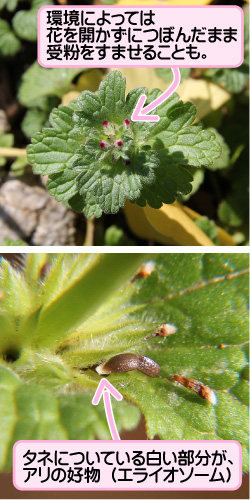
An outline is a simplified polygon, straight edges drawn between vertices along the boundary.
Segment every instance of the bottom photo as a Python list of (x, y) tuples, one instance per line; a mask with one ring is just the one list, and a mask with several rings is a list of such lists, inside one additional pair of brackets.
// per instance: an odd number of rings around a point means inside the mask
[(3, 498), (248, 498), (249, 388), (248, 354), (249, 350), (249, 253), (86, 253), (7, 253), (0, 256), (0, 449), (1, 491)]

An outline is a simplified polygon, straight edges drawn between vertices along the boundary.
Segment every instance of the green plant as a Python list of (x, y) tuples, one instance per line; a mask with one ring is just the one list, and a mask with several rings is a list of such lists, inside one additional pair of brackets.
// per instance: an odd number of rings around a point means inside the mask
[(104, 244), (108, 246), (116, 246), (118, 245), (125, 246), (136, 245), (133, 241), (128, 238), (127, 238), (122, 229), (114, 225), (111, 225), (106, 231), (104, 237)]
[[(13, 148), (14, 140), (14, 135), (10, 133), (6, 133), (0, 130), (0, 169), (6, 166), (7, 160), (5, 156), (7, 151), (11, 157), (11, 152), (15, 150), (19, 155), (20, 151)], [(24, 156), (20, 156), (10, 165), (10, 169), (16, 176), (23, 175), (28, 165), (28, 161), (26, 155)], [(2, 151), (3, 152), (3, 156), (1, 156)]]
[(15, 34), (11, 28), (11, 27), (7, 21), (3, 19), (0, 19), (0, 56), (11, 56), (15, 54), (20, 50), (21, 46), (21, 44), (19, 40), (15, 35)]
[(183, 103), (175, 93), (156, 110), (161, 120), (157, 123), (131, 122), (131, 116), (140, 95), (147, 92), (149, 104), (162, 93), (157, 88), (148, 93), (146, 88), (136, 88), (125, 97), (125, 81), (120, 72), (114, 71), (101, 84), (97, 93), (85, 91), (68, 106), (62, 106), (52, 111), (49, 118), (51, 126), (40, 133), (35, 134), (27, 150), (29, 162), (34, 165), (33, 169), (36, 174), (49, 175), (48, 190), (59, 201), (66, 201), (77, 211), (83, 211), (87, 217), (94, 215), (98, 218), (103, 213), (116, 213), (124, 204), (127, 198), (141, 206), (148, 204), (154, 208), (160, 208), (163, 203), (172, 203), (180, 193), (185, 194), (190, 193), (192, 177), (186, 168), (190, 165), (196, 167), (209, 164), (221, 154), (221, 148), (212, 132), (203, 130), (198, 126), (191, 126), (195, 118), (196, 108), (190, 103)]
[(17, 246), (30, 246), (27, 243), (20, 239), (18, 240), (13, 240), (9, 238), (4, 238), (2, 242), (1, 241), (1, 246), (12, 246), (10, 247)]
[[(110, 439), (103, 408), (91, 406), (91, 401), (101, 377), (91, 368), (119, 353), (130, 352), (144, 354), (154, 359), (161, 367), (160, 377), (152, 378), (137, 371), (109, 375), (109, 380), (122, 394), (128, 402), (115, 403), (114, 407), (118, 428), (132, 428), (139, 420), (138, 406), (145, 417), (148, 437), (152, 439), (157, 433), (161, 439), (235, 439), (241, 443), (243, 451), (243, 471), (248, 469), (247, 449), (248, 445), (248, 375), (247, 371), (248, 339), (248, 254), (160, 254), (155, 256), (151, 274), (131, 280), (139, 265), (153, 256), (130, 254), (79, 255), (67, 254), (61, 255), (29, 254), (18, 261), (18, 269), (2, 258), (0, 270), (1, 298), (0, 327), (0, 408), (1, 418), (0, 441), (0, 469), (10, 469), (12, 461), (12, 445), (19, 439)], [(200, 380), (216, 392), (218, 404), (212, 405), (184, 387), (177, 386), (172, 377), (177, 374)], [(151, 336), (165, 322), (174, 325), (176, 332), (167, 338)]]
[(53, 108), (59, 104), (63, 96), (70, 90), (72, 82), (79, 74), (87, 71), (86, 69), (80, 68), (75, 69), (71, 68), (54, 68), (50, 69), (41, 67), (36, 60), (25, 72), (22, 77), (21, 83), (18, 92), (18, 99), (21, 104), (28, 108), (21, 125), (22, 130), (26, 136), (30, 138), (33, 134), (39, 131), (44, 127), (49, 125), (49, 115)]
[(197, 219), (195, 220), (195, 224), (201, 229), (202, 229), (205, 234), (216, 244), (219, 245), (219, 242), (217, 237), (218, 235), (218, 229), (213, 221), (209, 220), (206, 216), (204, 216), (199, 219)]
[[(10, 148), (13, 146), (14, 142), (14, 135), (9, 133), (6, 133), (0, 130), (0, 148)], [(0, 157), (0, 168), (5, 166), (6, 164), (6, 158), (1, 156)]]
[[(52, 0), (32, 0), (29, 10), (20, 10), (13, 15), (11, 26), (8, 21), (0, 18), (0, 56), (13, 56), (20, 51), (22, 44), (21, 40), (26, 40), (30, 42), (35, 42), (37, 39), (37, 13), (40, 7), (47, 5), (53, 5)], [(5, 8), (10, 12), (14, 11), (17, 8), (18, 0), (0, 0), (0, 10)]]

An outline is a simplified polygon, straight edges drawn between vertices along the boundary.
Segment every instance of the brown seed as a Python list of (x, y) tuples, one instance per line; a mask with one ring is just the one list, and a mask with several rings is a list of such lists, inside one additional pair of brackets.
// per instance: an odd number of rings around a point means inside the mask
[(118, 373), (131, 371), (137, 369), (142, 372), (149, 376), (153, 377), (157, 376), (160, 370), (160, 366), (156, 362), (150, 358), (132, 353), (125, 353), (113, 357), (103, 364), (98, 366), (95, 368), (96, 372), (100, 375), (107, 375), (113, 373)]
[(154, 333), (153, 335), (156, 336), (166, 337), (175, 333), (176, 333), (177, 329), (175, 326), (167, 323), (160, 325)]
[(127, 354), (122, 354), (115, 356), (111, 358), (103, 364), (96, 367), (96, 370), (98, 374), (102, 375), (106, 375), (111, 373), (115, 373), (131, 371), (138, 368), (138, 357), (136, 354), (130, 353), (125, 353)]
[(179, 383), (189, 389), (194, 391), (195, 392), (201, 397), (204, 399), (208, 400), (213, 405), (217, 404), (217, 398), (215, 393), (210, 387), (206, 386), (201, 382), (197, 380), (193, 379), (190, 379), (182, 376), (176, 375), (174, 375), (174, 379)]
[(138, 365), (137, 369), (141, 371), (147, 375), (151, 377), (156, 377), (159, 373), (161, 368), (160, 367), (154, 360), (148, 357), (144, 356), (138, 356)]
[(148, 276), (154, 271), (155, 267), (155, 266), (154, 262), (150, 261), (142, 265), (138, 272), (136, 274), (132, 279), (131, 282), (133, 282), (137, 279), (140, 278), (144, 278)]

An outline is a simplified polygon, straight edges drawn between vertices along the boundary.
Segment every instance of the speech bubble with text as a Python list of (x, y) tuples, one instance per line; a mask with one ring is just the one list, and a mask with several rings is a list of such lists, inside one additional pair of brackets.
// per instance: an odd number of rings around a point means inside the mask
[(32, 441), (18, 441), (13, 448), (13, 483), (16, 488), (22, 490), (85, 490), (89, 491), (106, 490), (138, 490), (156, 491), (165, 490), (234, 490), (240, 487), (242, 479), (242, 452), (240, 444), (236, 441), (211, 440), (205, 441), (142, 441), (59, 441)]
[(238, 67), (243, 63), (244, 55), (244, 15), (242, 9), (236, 6), (204, 6), (200, 7), (184, 6), (125, 7), (121, 6), (44, 6), (38, 10), (38, 63), (46, 68), (67, 67), (109, 68), (136, 67), (209, 67)]

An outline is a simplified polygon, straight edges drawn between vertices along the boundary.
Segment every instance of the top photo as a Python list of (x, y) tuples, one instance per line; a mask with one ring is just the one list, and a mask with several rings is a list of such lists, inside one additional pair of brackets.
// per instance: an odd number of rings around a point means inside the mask
[(77, 246), (249, 246), (249, 1), (197, 0), (87, 0), (81, 3), (71, 0), (0, 0), (0, 247)]

